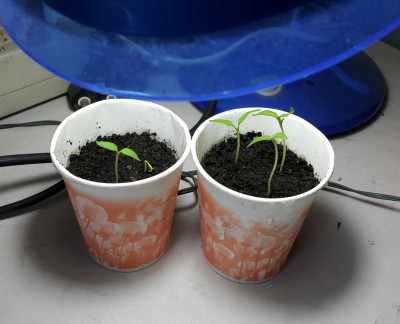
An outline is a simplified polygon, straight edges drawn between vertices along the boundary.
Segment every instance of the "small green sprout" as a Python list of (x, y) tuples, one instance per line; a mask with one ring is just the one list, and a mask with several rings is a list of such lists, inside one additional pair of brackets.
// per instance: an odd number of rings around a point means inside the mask
[(152, 172), (154, 168), (153, 167), (148, 161), (149, 160), (144, 160), (144, 170), (145, 174), (147, 172), (151, 173)]
[(120, 154), (123, 154), (132, 158), (138, 161), (141, 161), (136, 153), (136, 152), (129, 148), (125, 148), (121, 150), (118, 150), (118, 147), (114, 143), (105, 141), (96, 141), (96, 144), (105, 149), (116, 152), (115, 165), (115, 171), (116, 183), (120, 182), (119, 181), (118, 165), (118, 161)]
[[(285, 118), (294, 113), (294, 109), (292, 106), (289, 113), (285, 113), (280, 115), (272, 111), (268, 110), (262, 110), (262, 111), (258, 113), (253, 115), (254, 116), (261, 116), (259, 115), (265, 116), (269, 116), (274, 118), (278, 121), (281, 132), (281, 133), (285, 134), (283, 127), (283, 122)], [(286, 157), (287, 146), (286, 145), (286, 141), (284, 138), (283, 143), (283, 153), (279, 172), (282, 172)]]
[(269, 177), (268, 184), (267, 192), (267, 196), (270, 196), (271, 190), (271, 184), (273, 176), (277, 167), (278, 161), (278, 151), (276, 139), (281, 139), (284, 141), (288, 139), (286, 135), (283, 133), (276, 133), (276, 134), (272, 136), (266, 135), (260, 136), (253, 139), (252, 142), (247, 146), (249, 147), (254, 144), (258, 142), (270, 140), (273, 143), (275, 151), (275, 159), (273, 167)]
[(256, 109), (254, 110), (248, 111), (239, 118), (237, 126), (236, 126), (229, 120), (224, 119), (220, 119), (210, 120), (210, 122), (214, 122), (224, 124), (235, 129), (237, 140), (237, 146), (235, 158), (235, 163), (237, 164), (239, 156), (240, 148), (240, 126), (248, 116), (252, 113), (259, 111), (261, 109)]

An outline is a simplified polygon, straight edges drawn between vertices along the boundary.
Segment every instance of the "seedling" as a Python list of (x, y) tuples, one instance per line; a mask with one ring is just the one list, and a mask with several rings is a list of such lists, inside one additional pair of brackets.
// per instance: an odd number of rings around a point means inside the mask
[(147, 160), (144, 160), (144, 170), (145, 174), (146, 172), (150, 172), (149, 173), (153, 171), (154, 168), (152, 166)]
[[(258, 113), (253, 115), (254, 116), (261, 116), (259, 115), (265, 116), (269, 116), (274, 118), (278, 121), (280, 129), (282, 134), (285, 134), (283, 127), (283, 122), (285, 118), (294, 113), (294, 109), (292, 106), (289, 113), (285, 113), (280, 115), (272, 111), (268, 110), (262, 110), (262, 111)], [(282, 172), (285, 161), (287, 148), (286, 144), (286, 140), (284, 138), (283, 143), (283, 151), (281, 163), (279, 172)]]
[(235, 129), (237, 140), (237, 146), (235, 158), (235, 163), (237, 164), (239, 156), (240, 148), (240, 126), (248, 116), (252, 113), (259, 111), (261, 109), (255, 109), (257, 110), (252, 110), (247, 112), (244, 114), (239, 118), (237, 126), (235, 126), (232, 122), (232, 121), (224, 119), (218, 119), (210, 120), (210, 122), (214, 122), (224, 124)]
[(288, 139), (286, 135), (283, 133), (277, 133), (273, 136), (265, 135), (254, 138), (250, 144), (247, 146), (249, 147), (258, 142), (271, 140), (270, 141), (273, 143), (275, 151), (275, 157), (274, 164), (269, 177), (268, 184), (267, 192), (267, 196), (270, 196), (271, 190), (271, 185), (272, 179), (276, 170), (278, 162), (278, 151), (276, 139), (281, 139), (284, 141)]
[[(117, 145), (111, 142), (103, 141), (96, 141), (96, 144), (103, 148), (104, 148), (111, 151), (116, 152), (115, 165), (115, 173), (116, 183), (120, 182), (119, 181), (118, 162), (120, 154), (123, 154), (132, 158), (138, 161), (140, 161), (140, 159), (136, 153), (136, 152), (129, 148), (124, 148), (120, 150), (119, 151)], [(153, 168), (147, 160), (144, 161), (145, 168), (145, 172), (149, 171), (150, 173), (153, 169)]]

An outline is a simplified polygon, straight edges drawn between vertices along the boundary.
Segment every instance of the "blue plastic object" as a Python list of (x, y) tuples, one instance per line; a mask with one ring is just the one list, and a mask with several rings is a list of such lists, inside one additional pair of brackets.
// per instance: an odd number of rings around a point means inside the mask
[[(295, 82), (257, 93), (217, 101), (215, 113), (242, 107), (268, 107), (289, 111), (291, 106), (295, 108), (295, 114), (310, 122), (326, 135), (333, 135), (350, 130), (364, 123), (374, 116), (381, 106), (386, 94), (386, 83), (379, 69), (366, 53), (362, 52), (330, 68)], [(198, 102), (197, 104), (200, 108), (205, 109), (207, 102)]]
[[(197, 101), (238, 96), (256, 92), (261, 89), (295, 81), (332, 66), (357, 53), (386, 34), (400, 24), (400, 0), (337, 0), (289, 1), (266, 16), (250, 16), (251, 23), (245, 19), (232, 20), (228, 25), (212, 25), (210, 30), (200, 28), (191, 35), (185, 29), (179, 37), (179, 28), (174, 31), (172, 27), (178, 24), (176, 20), (171, 21), (170, 36), (153, 34), (163, 28), (154, 28), (146, 37), (146, 25), (139, 23), (144, 29), (135, 34), (133, 30), (124, 32), (107, 31), (107, 25), (94, 27), (79, 23), (55, 11), (40, 0), (0, 0), (0, 22), (18, 45), (37, 62), (56, 74), (79, 86), (96, 92), (112, 94), (117, 96), (156, 100), (184, 100)], [(156, 27), (168, 2), (168, 12), (176, 10), (181, 13), (181, 19), (186, 19), (181, 9), (182, 0), (145, 0), (152, 9), (150, 16), (154, 14), (153, 22)], [(65, 8), (73, 8), (88, 13), (88, 9), (104, 11), (103, 1), (88, 0), (79, 2), (60, 0)], [(109, 0), (122, 6), (120, 11), (109, 11), (111, 24), (123, 20), (128, 13), (122, 4), (134, 1)], [(225, 18), (223, 9), (229, 10), (226, 1), (203, 0), (210, 7), (214, 7), (222, 22)], [(94, 25), (93, 21), (81, 14), (82, 22)], [(137, 15), (133, 22), (141, 17), (140, 12), (132, 12)]]
[(218, 0), (214, 1), (204, 0), (145, 0), (90, 0), (82, 1), (58, 0), (42, 0), (46, 5), (74, 20), (101, 30), (118, 33), (125, 35), (150, 36), (166, 36), (179, 37), (203, 34), (240, 26), (284, 13), (309, 0), (282, 0), (276, 1), (254, 0), (250, 1), (236, 0)]

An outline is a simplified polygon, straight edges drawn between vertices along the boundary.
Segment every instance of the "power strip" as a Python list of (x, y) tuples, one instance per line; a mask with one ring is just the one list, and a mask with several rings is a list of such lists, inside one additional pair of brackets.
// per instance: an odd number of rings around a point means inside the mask
[(66, 93), (69, 85), (69, 83), (55, 76), (43, 68), (22, 52), (7, 34), (3, 27), (0, 24), (0, 118), (14, 113)]

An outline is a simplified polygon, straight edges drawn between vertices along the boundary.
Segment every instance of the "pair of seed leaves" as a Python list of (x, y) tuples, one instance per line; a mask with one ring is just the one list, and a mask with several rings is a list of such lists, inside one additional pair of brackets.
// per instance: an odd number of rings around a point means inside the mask
[[(132, 158), (138, 161), (141, 161), (136, 152), (133, 150), (129, 148), (124, 148), (120, 150), (119, 151), (117, 145), (111, 142), (105, 141), (96, 141), (96, 144), (101, 147), (111, 151), (116, 152), (115, 165), (115, 173), (116, 183), (120, 182), (119, 181), (118, 162), (120, 154), (123, 154)], [(146, 160), (145, 159), (144, 164), (145, 172), (152, 172), (153, 168), (150, 163)]]
[(283, 150), (281, 163), (280, 168), (280, 172), (282, 172), (286, 156), (286, 141), (288, 138), (284, 132), (283, 126), (283, 122), (285, 118), (294, 113), (294, 108), (290, 107), (290, 112), (279, 115), (275, 111), (257, 109), (249, 111), (243, 114), (238, 120), (237, 126), (232, 123), (232, 121), (224, 119), (218, 119), (210, 120), (210, 122), (219, 123), (224, 124), (235, 129), (237, 140), (237, 148), (235, 158), (235, 163), (237, 164), (239, 156), (240, 148), (240, 126), (246, 119), (251, 113), (254, 116), (267, 116), (272, 117), (277, 120), (281, 131), (273, 135), (264, 135), (254, 138), (248, 146), (249, 147), (256, 143), (269, 140), (273, 143), (275, 151), (275, 159), (273, 167), (269, 177), (268, 184), (267, 194), (269, 197), (271, 190), (271, 185), (272, 179), (277, 167), (278, 159), (277, 139), (283, 139)]

